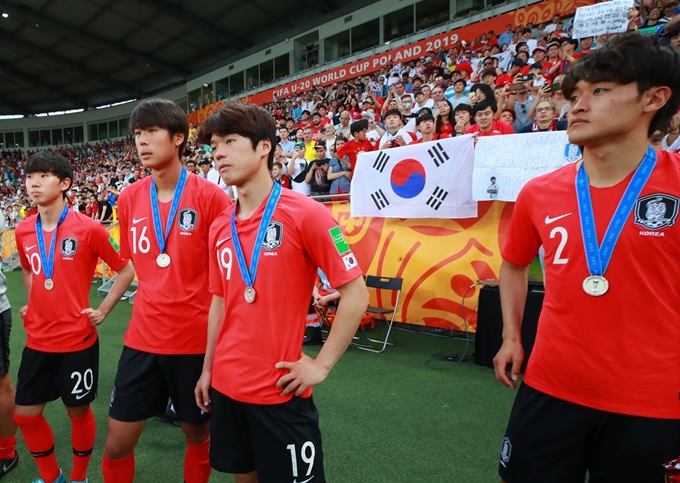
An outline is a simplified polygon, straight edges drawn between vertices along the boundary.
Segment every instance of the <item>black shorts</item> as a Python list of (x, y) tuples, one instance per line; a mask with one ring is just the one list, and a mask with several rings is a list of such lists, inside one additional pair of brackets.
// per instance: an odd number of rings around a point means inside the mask
[(9, 345), (12, 322), (11, 309), (8, 309), (0, 313), (0, 377), (3, 377), (8, 374), (10, 362), (10, 345)]
[(95, 398), (98, 389), (99, 365), (99, 339), (93, 345), (86, 349), (74, 352), (64, 353), (51, 353), (39, 351), (26, 347), (23, 352), (18, 374), (16, 388), (16, 405), (29, 406), (47, 403), (60, 398), (66, 407), (80, 407), (91, 403)]
[(589, 483), (629, 482), (662, 483), (664, 479), (662, 464), (677, 457), (680, 450), (680, 420), (659, 419), (622, 415), (585, 407), (553, 397), (522, 384), (516, 398), (501, 449), (499, 475), (508, 483), (584, 483), (587, 472), (590, 476)]
[(109, 417), (124, 422), (138, 422), (165, 413), (169, 398), (171, 399), (179, 419), (191, 425), (201, 425), (209, 422), (210, 415), (198, 408), (195, 401), (194, 390), (202, 372), (204, 355), (159, 355), (124, 347), (120, 359), (110, 402)]
[(239, 474), (257, 471), (259, 483), (304, 482), (325, 483), (321, 437), (318, 412), (311, 398), (293, 397), (289, 402), (275, 405), (260, 405), (238, 402), (212, 388), (211, 393), (211, 424), (210, 463), (215, 470), (227, 473)]

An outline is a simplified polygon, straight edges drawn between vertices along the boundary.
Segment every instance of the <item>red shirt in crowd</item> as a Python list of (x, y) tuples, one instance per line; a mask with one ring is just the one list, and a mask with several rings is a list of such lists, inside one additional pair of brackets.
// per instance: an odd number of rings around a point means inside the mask
[[(211, 298), (208, 292), (208, 236), (209, 228), (215, 218), (231, 204), (225, 192), (215, 184), (199, 176), (188, 176), (175, 219), (166, 243), (166, 252), (171, 258), (171, 264), (165, 268), (158, 267), (156, 260), (160, 252), (155, 233), (150, 198), (151, 175), (123, 189), (118, 201), (118, 213), (120, 221), (120, 243), (121, 255), (133, 261), (139, 283), (131, 319), (125, 337), (125, 345), (136, 350), (158, 354), (204, 354), (207, 342), (207, 318)], [(171, 201), (159, 204), (162, 230), (165, 229), (171, 205)]]
[[(46, 279), (37, 244), (36, 227), (36, 215), (25, 219), (17, 226), (15, 233), (17, 247), (22, 267), (32, 272), (32, 285), (28, 301), (28, 309), (24, 319), (24, 327), (27, 334), (27, 348), (45, 352), (76, 352), (90, 347), (97, 339), (97, 332), (86, 315), (81, 312), (90, 306), (89, 295), (96, 266), (100, 257), (115, 271), (122, 269), (127, 263), (115, 250), (109, 241), (110, 235), (101, 224), (80, 213), (69, 210), (68, 214), (62, 224), (58, 227), (52, 278), (54, 285), (53, 290), (47, 290), (44, 285)], [(54, 232), (44, 232), (45, 248), (49, 251)]]
[[(339, 287), (363, 275), (356, 259), (340, 233), (340, 229), (327, 208), (306, 196), (291, 190), (283, 190), (269, 226), (270, 233), (263, 243), (254, 285), (256, 296), (252, 305), (246, 302), (244, 296), (245, 287), (235, 254), (230, 222), (234, 207), (230, 207), (216, 219), (210, 230), (210, 293), (224, 298), (225, 317), (217, 340), (212, 372), (212, 386), (218, 391), (238, 401), (254, 404), (279, 404), (289, 401), (295, 394), (283, 396), (275, 384), (288, 370), (275, 370), (275, 364), (281, 361), (298, 361), (302, 355), (302, 343), (310, 299), (318, 268), (323, 270), (333, 287)], [(236, 229), (249, 268), (254, 243), (267, 200), (257, 210), (247, 221), (236, 218)], [(285, 296), (277, 297), (276, 304), (271, 301), (272, 294), (280, 294), (285, 286)], [(313, 391), (309, 388), (301, 397), (309, 397)]]
[(478, 124), (475, 124), (466, 129), (465, 134), (478, 134), (479, 137), (507, 134), (514, 134), (514, 130), (512, 126), (500, 120), (494, 120), (492, 124), (491, 130), (487, 132), (480, 132)]
[[(539, 330), (524, 380), (529, 386), (559, 399), (599, 410), (641, 417), (679, 419), (680, 352), (677, 347), (680, 289), (677, 278), (680, 267), (680, 230), (677, 224), (680, 177), (680, 156), (659, 150), (656, 166), (626, 221), (604, 277), (609, 281), (609, 290), (600, 297), (589, 296), (581, 287), (589, 273), (585, 253), (575, 189), (576, 165), (572, 164), (529, 181), (518, 196), (502, 253), (503, 259), (516, 265), (528, 265), (533, 262), (541, 244), (545, 250), (546, 292), (539, 320)], [(633, 173), (613, 187), (590, 189), (599, 245)]]
[(452, 137), (451, 136), (454, 130), (454, 126), (450, 123), (446, 123), (442, 122), (439, 129), (442, 138), (448, 137)]
[(339, 157), (346, 157), (349, 159), (351, 166), (351, 174), (353, 174), (355, 169), (358, 154), (362, 152), (369, 152), (377, 149), (370, 141), (366, 140), (359, 142), (355, 140), (351, 140), (345, 143), (335, 154)]

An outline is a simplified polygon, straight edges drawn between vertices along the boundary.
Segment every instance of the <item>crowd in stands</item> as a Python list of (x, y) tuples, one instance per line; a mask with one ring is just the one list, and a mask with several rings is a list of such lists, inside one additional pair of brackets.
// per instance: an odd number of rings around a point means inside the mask
[[(558, 14), (547, 24), (508, 25), (503, 33), (489, 32), (447, 50), (431, 51), (424, 57), (409, 62), (388, 65), (374, 73), (275, 101), (262, 106), (276, 119), (278, 140), (272, 177), (285, 187), (324, 199), (348, 193), (357, 155), (361, 152), (386, 149), (466, 134), (482, 136), (565, 130), (569, 102), (560, 91), (561, 77), (570, 64), (606, 41), (608, 36), (572, 39), (572, 25)], [(123, 188), (144, 176), (132, 139), (58, 149), (74, 164), (75, 180), (68, 194), (71, 206), (105, 223), (111, 221), (117, 196)], [(629, 11), (629, 29), (663, 37), (674, 49), (680, 49), (680, 9), (676, 0), (644, 0)], [(11, 226), (31, 212), (30, 202), (24, 190), (22, 167), (31, 152), (7, 151), (0, 153), (2, 174), (0, 206)], [(218, 184), (222, 183), (212, 164), (210, 147), (197, 144), (197, 127), (192, 125), (185, 157), (186, 169)], [(658, 149), (680, 150), (680, 115), (666, 131), (654, 133), (649, 142)], [(233, 199), (238, 195), (223, 185)]]

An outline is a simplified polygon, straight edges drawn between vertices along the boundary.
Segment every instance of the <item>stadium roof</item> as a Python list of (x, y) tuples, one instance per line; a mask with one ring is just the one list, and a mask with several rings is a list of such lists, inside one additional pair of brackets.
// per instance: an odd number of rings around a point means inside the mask
[(152, 95), (184, 84), (190, 79), (315, 27), (371, 3), (375, 0), (56, 0), (0, 0), (0, 115), (29, 114), (93, 107)]

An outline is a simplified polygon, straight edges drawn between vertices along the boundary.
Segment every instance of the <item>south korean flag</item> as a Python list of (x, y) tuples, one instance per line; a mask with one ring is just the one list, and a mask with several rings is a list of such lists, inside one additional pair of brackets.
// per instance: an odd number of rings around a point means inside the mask
[(350, 209), (352, 217), (437, 218), (473, 218), (477, 216), (477, 204), (472, 198), (472, 177), (474, 161), (474, 146), (473, 137), (471, 135), (359, 154), (351, 187)]

